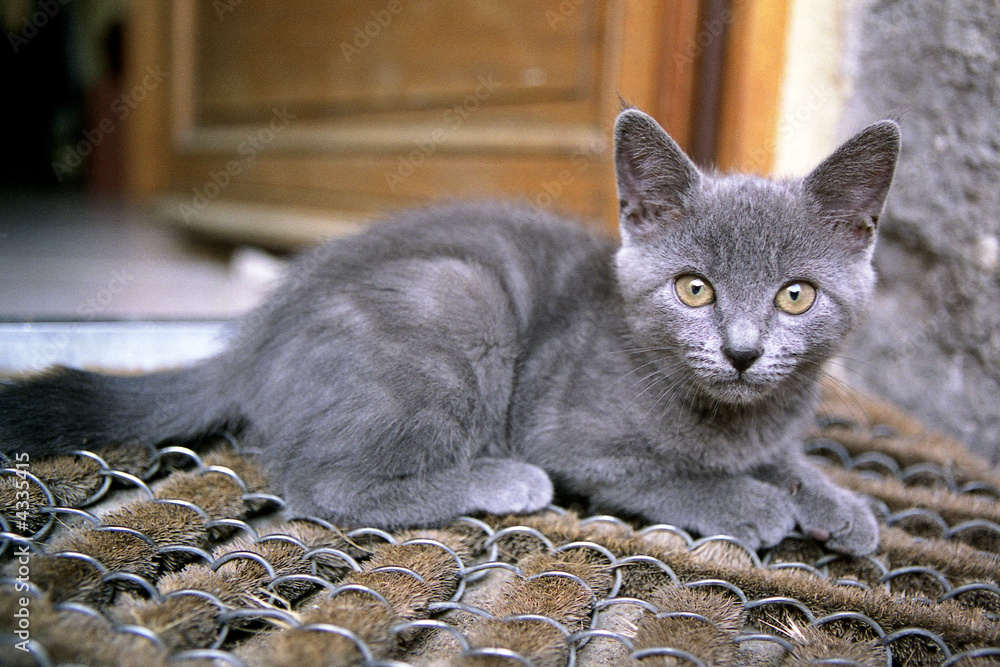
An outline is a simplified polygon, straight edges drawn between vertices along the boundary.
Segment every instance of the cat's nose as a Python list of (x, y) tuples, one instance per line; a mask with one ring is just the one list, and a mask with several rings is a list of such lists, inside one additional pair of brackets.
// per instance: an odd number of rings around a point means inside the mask
[(761, 348), (736, 348), (727, 346), (722, 349), (725, 356), (731, 364), (739, 373), (743, 373), (752, 366), (757, 359), (761, 356), (762, 352)]

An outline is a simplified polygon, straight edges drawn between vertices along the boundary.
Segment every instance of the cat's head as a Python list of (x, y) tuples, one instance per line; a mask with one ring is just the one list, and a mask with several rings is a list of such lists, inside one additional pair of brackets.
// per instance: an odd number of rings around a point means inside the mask
[(878, 221), (891, 182), (899, 150), (899, 128), (893, 121), (876, 122), (845, 143), (803, 179), (778, 182), (746, 175), (718, 175), (702, 172), (651, 117), (633, 108), (619, 114), (615, 129), (615, 156), (620, 204), (621, 247), (616, 256), (616, 271), (634, 337), (641, 346), (658, 349), (664, 370), (714, 399), (733, 404), (754, 404), (797, 378), (812, 374), (831, 356), (870, 301), (875, 281), (871, 261)]

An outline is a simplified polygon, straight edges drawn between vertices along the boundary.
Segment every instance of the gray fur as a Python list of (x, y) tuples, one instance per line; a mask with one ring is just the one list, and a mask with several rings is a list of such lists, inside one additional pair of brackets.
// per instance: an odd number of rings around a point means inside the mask
[[(871, 256), (877, 222), (898, 153), (898, 130), (892, 122), (879, 122), (851, 140), (804, 180), (783, 182), (701, 173), (652, 119), (637, 110), (625, 110), (616, 123), (616, 162), (622, 206), (620, 246), (539, 211), (500, 204), (461, 205), (411, 212), (305, 254), (269, 302), (246, 318), (232, 347), (213, 362), (170, 376), (171, 398), (127, 412), (143, 429), (91, 417), (87, 443), (154, 442), (191, 435), (192, 429), (240, 428), (248, 448), (260, 450), (293, 514), (315, 513), (341, 523), (393, 527), (436, 524), (466, 512), (532, 512), (551, 502), (554, 490), (589, 498), (594, 508), (677, 525), (703, 534), (728, 533), (755, 547), (773, 545), (797, 526), (841, 552), (870, 553), (878, 541), (875, 520), (863, 500), (830, 484), (806, 462), (799, 445), (811, 418), (820, 368), (868, 304), (873, 286)], [(118, 396), (142, 396), (143, 378), (98, 382), (64, 372), (0, 390), (0, 442), (5, 450), (65, 451), (81, 445), (82, 433), (50, 406), (44, 419), (27, 419), (72, 384), (77, 395), (98, 397), (105, 414)], [(819, 287), (814, 305), (800, 316), (779, 312), (774, 304), (776, 292), (793, 280), (806, 280)], [(682, 304), (674, 290), (675, 277), (694, 272), (714, 285), (716, 301), (699, 309)], [(70, 410), (85, 413), (89, 397)]]

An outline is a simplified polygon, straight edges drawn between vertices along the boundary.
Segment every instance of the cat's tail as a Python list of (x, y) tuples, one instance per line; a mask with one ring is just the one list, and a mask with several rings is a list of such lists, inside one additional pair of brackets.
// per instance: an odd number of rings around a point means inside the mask
[(65, 454), (80, 449), (96, 449), (106, 446), (129, 446), (149, 448), (168, 441), (190, 441), (235, 425), (240, 417), (234, 402), (220, 393), (219, 360), (215, 359), (183, 369), (131, 376), (115, 376), (62, 367), (28, 379), (8, 381), (0, 384), (0, 451), (8, 454), (25, 452), (31, 456)]

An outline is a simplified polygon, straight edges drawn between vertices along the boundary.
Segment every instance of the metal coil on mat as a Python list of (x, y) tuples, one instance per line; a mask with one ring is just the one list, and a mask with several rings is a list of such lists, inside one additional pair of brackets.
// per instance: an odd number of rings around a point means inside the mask
[(838, 482), (869, 493), (883, 510), (882, 545), (873, 557), (851, 558), (830, 552), (801, 534), (759, 554), (726, 535), (695, 538), (672, 526), (641, 526), (608, 516), (582, 516), (559, 507), (520, 517), (463, 517), (439, 529), (390, 532), (374, 528), (334, 526), (319, 517), (280, 517), (283, 501), (270, 493), (257, 463), (222, 446), (200, 454), (182, 447), (166, 447), (143, 461), (107, 450), (32, 462), (5, 460), (0, 475), (0, 558), (5, 564), (0, 588), (2, 664), (270, 665), (275, 664), (416, 665), (440, 661), (458, 665), (667, 665), (755, 664), (984, 665), (1000, 660), (1000, 475), (971, 458), (949, 464), (905, 423), (866, 423), (854, 415), (822, 414), (808, 451), (825, 460)]

